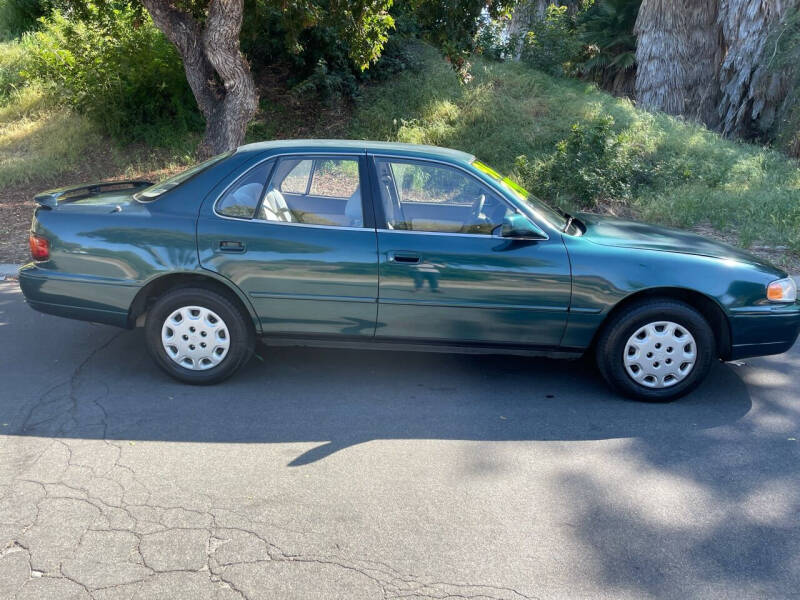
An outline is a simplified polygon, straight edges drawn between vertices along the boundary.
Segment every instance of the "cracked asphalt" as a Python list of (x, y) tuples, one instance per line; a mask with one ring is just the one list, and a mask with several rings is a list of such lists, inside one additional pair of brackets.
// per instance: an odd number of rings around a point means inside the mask
[(0, 285), (0, 599), (311, 599), (740, 598), (800, 597), (800, 346), (787, 355), (716, 366), (709, 381), (690, 397), (669, 405), (644, 405), (612, 396), (588, 364), (516, 358), (259, 347), (258, 356), (230, 382), (214, 387), (188, 387), (168, 379), (149, 361), (140, 333), (39, 315), (25, 305), (14, 281)]

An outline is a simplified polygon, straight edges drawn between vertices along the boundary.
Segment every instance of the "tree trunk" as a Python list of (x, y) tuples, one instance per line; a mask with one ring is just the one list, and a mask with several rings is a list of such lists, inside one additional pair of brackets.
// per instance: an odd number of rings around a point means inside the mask
[(641, 105), (676, 115), (684, 115), (701, 121), (712, 127), (718, 122), (717, 112), (719, 67), (722, 57), (721, 31), (718, 21), (718, 0), (643, 0), (636, 22), (637, 54), (636, 97)]
[(721, 0), (719, 21), (723, 32), (727, 51), (721, 69), (720, 77), (721, 99), (719, 106), (720, 130), (724, 135), (733, 135), (746, 138), (761, 137), (773, 127), (779, 110), (789, 90), (789, 74), (784, 71), (770, 69), (767, 53), (766, 42), (772, 29), (779, 24), (789, 8), (797, 7), (797, 0)]
[(243, 0), (211, 0), (204, 27), (189, 13), (175, 8), (169, 0), (143, 0), (144, 5), (150, 13), (155, 24), (177, 49), (182, 59), (187, 79), (206, 123), (205, 133), (198, 150), (198, 155), (203, 158), (234, 149), (243, 143), (247, 125), (257, 109), (258, 97), (249, 65), (239, 49), (239, 36), (243, 15)]

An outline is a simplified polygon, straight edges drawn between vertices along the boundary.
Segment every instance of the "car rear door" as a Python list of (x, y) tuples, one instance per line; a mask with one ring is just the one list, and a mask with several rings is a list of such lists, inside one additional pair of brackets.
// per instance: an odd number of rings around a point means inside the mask
[(228, 178), (204, 202), (198, 222), (198, 249), (202, 266), (229, 279), (249, 297), (258, 315), (263, 332), (267, 334), (356, 336), (373, 337), (377, 311), (377, 249), (373, 213), (369, 200), (364, 152), (286, 155), (265, 160)]
[(454, 165), (386, 156), (376, 156), (371, 159), (378, 217), (379, 303), (376, 337), (482, 344), (507, 344), (546, 347), (558, 347), (566, 324), (571, 292), (570, 266), (566, 250), (559, 235), (537, 239), (508, 239), (495, 235), (506, 216), (517, 211), (506, 199), (465, 170)]

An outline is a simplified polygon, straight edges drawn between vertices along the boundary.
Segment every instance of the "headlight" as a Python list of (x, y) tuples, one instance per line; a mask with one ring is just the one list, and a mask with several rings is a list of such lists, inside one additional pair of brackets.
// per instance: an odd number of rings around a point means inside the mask
[(797, 299), (797, 286), (795, 282), (791, 277), (771, 282), (767, 287), (767, 299), (776, 302), (795, 302)]

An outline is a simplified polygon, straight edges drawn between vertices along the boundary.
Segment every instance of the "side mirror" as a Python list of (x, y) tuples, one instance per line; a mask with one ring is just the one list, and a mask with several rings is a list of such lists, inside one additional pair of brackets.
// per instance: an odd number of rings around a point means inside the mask
[(505, 216), (503, 223), (499, 229), (499, 236), (506, 238), (514, 238), (543, 239), (542, 232), (535, 226), (522, 214), (515, 213)]

